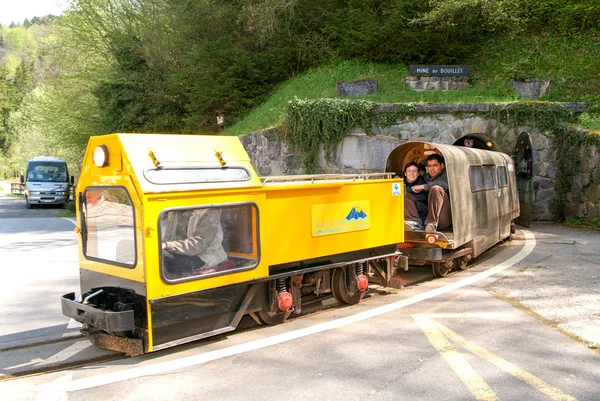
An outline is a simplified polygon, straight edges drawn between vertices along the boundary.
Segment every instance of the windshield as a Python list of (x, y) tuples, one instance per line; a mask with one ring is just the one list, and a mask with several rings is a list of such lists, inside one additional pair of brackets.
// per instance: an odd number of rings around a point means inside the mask
[(27, 177), (27, 181), (46, 182), (67, 182), (67, 178), (68, 174), (65, 162), (39, 161), (33, 161), (29, 163)]
[(148, 170), (144, 171), (144, 175), (147, 180), (154, 184), (173, 184), (196, 183), (226, 182), (231, 181), (243, 181), (251, 179), (250, 174), (245, 168), (239, 167), (227, 167), (225, 168), (180, 168), (158, 169)]

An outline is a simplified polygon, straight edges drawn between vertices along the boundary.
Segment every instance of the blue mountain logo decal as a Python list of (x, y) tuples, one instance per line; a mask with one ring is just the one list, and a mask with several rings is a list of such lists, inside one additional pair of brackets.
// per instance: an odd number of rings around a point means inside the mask
[(345, 221), (360, 220), (367, 218), (367, 215), (361, 210), (357, 210), (354, 206), (346, 217)]

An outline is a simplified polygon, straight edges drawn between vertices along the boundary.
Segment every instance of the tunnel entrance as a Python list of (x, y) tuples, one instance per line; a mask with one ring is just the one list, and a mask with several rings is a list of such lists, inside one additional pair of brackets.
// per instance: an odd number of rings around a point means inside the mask
[(484, 134), (470, 134), (460, 138), (452, 144), (455, 146), (459, 146), (496, 151), (495, 143), (488, 137)]

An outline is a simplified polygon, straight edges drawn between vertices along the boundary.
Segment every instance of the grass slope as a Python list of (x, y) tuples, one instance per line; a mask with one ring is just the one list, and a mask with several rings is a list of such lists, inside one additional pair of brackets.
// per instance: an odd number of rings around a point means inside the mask
[(228, 135), (239, 135), (283, 124), (287, 103), (296, 97), (301, 99), (330, 98), (336, 97), (336, 82), (341, 81), (351, 81), (368, 78), (378, 80), (379, 91), (360, 98), (382, 103), (422, 102), (449, 103), (503, 102), (521, 100), (510, 84), (510, 79), (545, 78), (552, 80), (548, 92), (541, 100), (566, 102), (582, 101), (587, 103), (588, 111), (581, 116), (581, 125), (586, 128), (600, 129), (600, 36), (583, 36), (566, 38), (550, 36), (499, 37), (491, 41), (478, 53), (464, 63), (471, 66), (471, 87), (465, 90), (441, 92), (415, 92), (406, 87), (404, 80), (410, 66), (402, 64), (393, 65), (348, 61), (330, 63), (289, 80), (276, 89), (269, 99), (227, 130)]

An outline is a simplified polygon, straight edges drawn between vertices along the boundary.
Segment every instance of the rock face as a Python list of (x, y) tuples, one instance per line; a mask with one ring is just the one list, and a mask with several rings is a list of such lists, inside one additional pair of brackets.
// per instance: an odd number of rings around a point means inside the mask
[[(333, 162), (327, 163), (322, 148), (319, 157), (320, 166), (316, 173), (375, 173), (384, 171), (387, 158), (393, 149), (403, 143), (416, 140), (449, 144), (453, 144), (467, 137), (493, 142), (493, 149), (513, 156), (518, 133), (529, 132), (533, 143), (534, 174), (534, 220), (553, 220), (556, 210), (556, 194), (555, 187), (558, 176), (557, 156), (552, 146), (552, 133), (541, 131), (532, 126), (508, 127), (493, 119), (484, 117), (480, 114), (490, 110), (490, 104), (422, 104), (417, 106), (417, 114), (409, 118), (400, 118), (387, 127), (373, 125), (370, 136), (361, 129), (353, 129), (338, 147)], [(241, 138), (255, 168), (259, 175), (304, 174), (300, 158), (296, 157), (285, 141), (285, 136), (278, 133), (276, 128), (264, 131), (252, 133)], [(600, 164), (600, 149), (592, 147), (582, 150), (581, 161), (577, 164), (572, 181), (572, 191), (568, 194), (565, 209), (567, 218), (584, 218), (590, 220), (600, 216)], [(395, 104), (380, 104), (377, 108), (378, 113), (394, 113), (396, 108)], [(565, 104), (571, 111), (583, 111), (580, 104)]]
[(366, 79), (352, 82), (348, 82), (340, 81), (337, 84), (337, 92), (338, 96), (362, 96), (378, 91), (378, 80)]
[(519, 80), (510, 80), (515, 90), (521, 97), (529, 99), (538, 99), (542, 97), (545, 93), (549, 86), (551, 81), (547, 79), (535, 78), (529, 78), (531, 79)]

